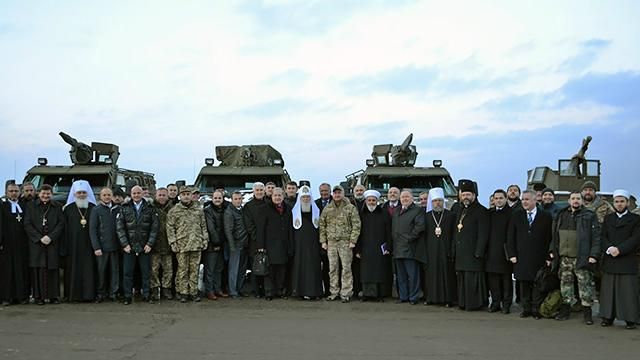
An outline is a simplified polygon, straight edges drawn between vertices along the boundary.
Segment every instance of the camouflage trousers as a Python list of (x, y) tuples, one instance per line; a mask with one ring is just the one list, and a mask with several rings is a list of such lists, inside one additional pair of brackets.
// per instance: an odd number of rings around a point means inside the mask
[(194, 296), (198, 294), (198, 275), (201, 255), (201, 251), (193, 251), (191, 252), (182, 252), (176, 254), (178, 265), (176, 273), (175, 285), (176, 287), (176, 292), (183, 295), (189, 295)]
[[(164, 254), (152, 253), (151, 262), (151, 275), (150, 284), (151, 288), (156, 288), (160, 287), (165, 288), (172, 288), (173, 268), (173, 263), (172, 254)], [(160, 280), (160, 271), (162, 271), (162, 276)]]
[(592, 306), (594, 297), (595, 287), (593, 278), (593, 274), (590, 270), (578, 269), (576, 267), (577, 258), (561, 257), (560, 262), (559, 276), (561, 284), (561, 294), (564, 303), (572, 306), (577, 303), (574, 288), (574, 279), (577, 278), (579, 295), (582, 305), (588, 307)]
[(327, 254), (329, 261), (330, 292), (332, 297), (351, 297), (353, 293), (352, 259), (353, 254), (352, 249), (349, 247), (350, 241), (341, 241), (339, 242), (328, 242)]

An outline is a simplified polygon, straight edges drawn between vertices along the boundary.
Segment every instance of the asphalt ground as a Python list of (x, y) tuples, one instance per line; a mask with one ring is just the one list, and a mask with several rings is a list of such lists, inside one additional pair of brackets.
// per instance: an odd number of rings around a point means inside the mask
[(8, 359), (237, 359), (554, 359), (599, 359), (638, 358), (640, 351), (640, 330), (624, 330), (623, 322), (610, 328), (601, 328), (597, 320), (591, 327), (581, 323), (581, 314), (575, 312), (569, 321), (520, 319), (515, 306), (514, 312), (508, 315), (483, 311), (471, 312), (435, 306), (396, 304), (391, 300), (381, 303), (303, 301), (294, 299), (266, 301), (261, 299), (244, 298), (240, 300), (223, 299), (182, 304), (174, 301), (164, 301), (155, 304), (137, 303), (127, 306), (117, 303), (44, 305), (16, 305), (0, 308), (0, 357)]

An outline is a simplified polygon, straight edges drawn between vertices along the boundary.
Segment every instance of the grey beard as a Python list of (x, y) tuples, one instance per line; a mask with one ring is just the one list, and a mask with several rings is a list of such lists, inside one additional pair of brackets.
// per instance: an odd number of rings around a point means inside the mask
[(363, 195), (357, 196), (356, 194), (355, 199), (358, 200), (363, 200), (364, 198), (364, 196)]
[(441, 212), (443, 211), (443, 207), (439, 206), (437, 207), (433, 207), (432, 210), (436, 212)]
[(75, 202), (78, 208), (80, 208), (84, 209), (88, 208), (89, 204), (89, 200), (87, 199), (76, 199)]
[(375, 210), (377, 207), (378, 206), (367, 205), (367, 209), (371, 212), (375, 211)]
[(307, 213), (311, 212), (311, 205), (312, 204), (308, 203), (301, 202), (300, 207), (302, 212)]

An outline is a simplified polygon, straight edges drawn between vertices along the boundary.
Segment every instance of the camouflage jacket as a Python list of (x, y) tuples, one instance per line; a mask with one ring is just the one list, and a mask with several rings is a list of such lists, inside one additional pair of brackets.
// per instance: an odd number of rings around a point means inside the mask
[(615, 211), (611, 204), (601, 198), (601, 197), (597, 196), (589, 205), (584, 204), (584, 207), (596, 213), (598, 221), (598, 223), (602, 224), (606, 215), (610, 214), (615, 212)]
[(196, 204), (186, 207), (182, 203), (178, 203), (168, 212), (166, 226), (168, 243), (174, 252), (181, 252), (200, 251), (207, 248), (208, 240), (208, 235), (206, 221), (202, 207)]
[(355, 206), (350, 203), (346, 198), (339, 202), (333, 201), (328, 204), (323, 210), (320, 217), (320, 243), (347, 241), (356, 244), (360, 233), (361, 223), (359, 215)]
[(163, 206), (154, 200), (153, 204), (155, 208), (158, 215), (159, 224), (159, 228), (156, 243), (152, 250), (153, 253), (161, 254), (165, 255), (171, 252), (168, 241), (167, 236), (167, 230), (166, 225), (167, 215), (170, 210), (173, 206), (173, 202), (169, 201)]

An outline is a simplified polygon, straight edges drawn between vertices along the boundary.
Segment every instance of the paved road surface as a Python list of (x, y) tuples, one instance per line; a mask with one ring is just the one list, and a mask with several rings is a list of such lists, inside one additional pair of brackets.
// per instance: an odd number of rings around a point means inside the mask
[(577, 313), (568, 321), (520, 319), (516, 312), (509, 315), (469, 312), (432, 306), (385, 303), (304, 302), (297, 300), (275, 300), (271, 302), (249, 298), (234, 301), (226, 299), (183, 304), (171, 301), (153, 305), (139, 303), (129, 306), (113, 303), (98, 304), (26, 305), (0, 308), (0, 359), (110, 359), (325, 359), (537, 359), (599, 359), (616, 360), (624, 356), (631, 359), (640, 357), (640, 330), (626, 330), (619, 324), (613, 328), (601, 328), (598, 324), (588, 327), (582, 324)]

